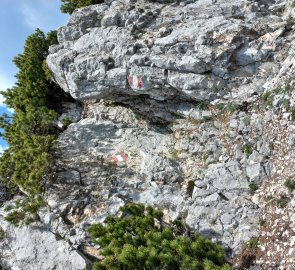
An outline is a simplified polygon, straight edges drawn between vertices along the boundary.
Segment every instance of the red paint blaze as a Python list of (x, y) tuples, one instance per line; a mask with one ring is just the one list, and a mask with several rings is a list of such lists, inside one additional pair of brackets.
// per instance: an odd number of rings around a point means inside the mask
[(129, 76), (128, 81), (130, 86), (132, 87), (133, 85), (133, 76)]
[(127, 160), (127, 155), (124, 153), (122, 153), (121, 156), (125, 162), (126, 158)]
[(141, 78), (141, 76), (138, 76), (138, 87), (140, 90), (143, 86), (142, 76)]

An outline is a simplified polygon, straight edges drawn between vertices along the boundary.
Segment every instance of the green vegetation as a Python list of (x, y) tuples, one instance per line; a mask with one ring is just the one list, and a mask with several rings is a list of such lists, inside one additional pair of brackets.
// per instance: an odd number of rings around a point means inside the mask
[(293, 1), (291, 5), (292, 8), (295, 8), (295, 1)]
[(292, 91), (292, 89), (291, 85), (292, 79), (288, 79), (283, 87), (278, 87), (274, 89), (270, 92), (270, 91), (265, 92), (262, 96), (262, 100), (265, 105), (267, 109), (269, 109), (273, 108), (273, 102), (275, 98), (276, 95), (280, 95), (281, 94), (285, 95), (285, 96), (280, 107), (285, 109), (285, 111), (290, 113), (290, 119), (291, 121), (295, 121), (295, 107), (293, 106), (291, 106), (290, 99), (289, 97)]
[(72, 120), (70, 118), (66, 117), (62, 120), (63, 128), (67, 129), (66, 128), (72, 123)]
[(251, 195), (253, 195), (258, 188), (257, 184), (255, 182), (251, 182), (249, 185)]
[(278, 206), (276, 207), (283, 208), (284, 208), (288, 205), (289, 199), (288, 197), (284, 195), (280, 195), (280, 197), (274, 201), (273, 202)]
[(217, 110), (218, 111), (227, 111), (231, 113), (233, 113), (238, 110), (241, 109), (241, 105), (237, 104), (239, 103), (231, 102), (226, 104), (221, 102), (222, 103), (217, 103), (215, 106), (215, 107)]
[[(145, 208), (143, 204), (128, 204), (120, 208), (121, 212), (120, 217), (110, 216), (105, 220), (105, 226), (102, 224), (93, 224), (88, 230), (95, 243), (101, 247), (101, 254), (105, 257), (102, 261), (95, 263), (92, 269), (97, 270), (109, 269), (142, 270), (162, 269), (173, 270), (184, 269), (191, 270), (225, 270), (233, 269), (226, 262), (225, 253), (222, 247), (214, 243), (198, 234), (189, 234), (186, 228), (180, 220), (176, 220), (170, 224), (163, 223), (163, 213), (149, 206)], [(190, 238), (184, 235), (192, 235)]]
[(235, 103), (231, 102), (233, 103), (228, 103), (226, 107), (227, 110), (231, 113), (235, 112), (239, 107), (240, 105), (236, 103)]
[(62, 3), (61, 8), (60, 8), (63, 13), (67, 13), (72, 14), (76, 8), (79, 8), (91, 5), (96, 4), (104, 3), (104, 0), (61, 0)]
[(249, 116), (247, 114), (242, 120), (245, 125), (245, 126), (249, 126), (251, 122), (251, 120)]
[(221, 111), (225, 108), (226, 104), (224, 103), (217, 103), (215, 106), (218, 111)]
[(253, 150), (253, 145), (251, 143), (247, 143), (243, 145), (242, 150), (243, 153), (246, 154), (247, 158), (248, 157), (252, 154)]
[(269, 92), (265, 92), (262, 96), (262, 101), (264, 102), (265, 106), (269, 107), (267, 108), (272, 108), (273, 101), (274, 97), (271, 92), (267, 91)]
[(246, 245), (253, 251), (253, 254), (256, 254), (258, 249), (259, 243), (259, 238), (257, 237), (252, 237), (247, 243)]
[(259, 226), (261, 227), (265, 225), (266, 224), (266, 220), (261, 218), (259, 220)]
[(16, 226), (18, 226), (24, 224), (28, 224), (34, 221), (38, 220), (37, 211), (39, 208), (45, 205), (45, 203), (40, 195), (38, 195), (34, 197), (30, 196), (25, 199), (21, 201), (17, 201), (15, 204), (15, 207), (10, 207), (9, 209), (5, 208), (5, 211), (9, 211), (7, 215), (6, 215), (4, 219), (9, 222)]
[(177, 119), (185, 119), (185, 116), (183, 114), (176, 111), (171, 111), (171, 114)]
[(295, 121), (295, 108), (291, 108), (290, 112), (291, 114), (290, 120), (293, 121)]
[(180, 160), (179, 159), (178, 151), (175, 149), (173, 149), (173, 150), (169, 152), (169, 159), (173, 160), (174, 161)]
[(0, 127), (4, 129), (2, 136), (9, 144), (9, 149), (6, 150), (0, 158), (0, 183), (9, 187), (12, 192), (20, 190), (28, 197), (28, 201), (34, 201), (41, 191), (40, 181), (46, 172), (50, 161), (50, 151), (56, 136), (57, 131), (53, 126), (53, 120), (57, 118), (59, 111), (60, 103), (68, 98), (64, 92), (54, 83), (48, 77), (48, 70), (44, 69), (44, 62), (48, 53), (49, 46), (57, 42), (56, 31), (49, 32), (46, 37), (42, 30), (37, 29), (34, 34), (28, 37), (25, 44), (23, 53), (18, 55), (14, 58), (14, 62), (20, 71), (16, 74), (17, 82), (14, 87), (0, 93), (6, 98), (5, 104), (9, 107), (14, 109), (15, 113), (11, 116), (4, 114), (0, 117)]
[(272, 202), (274, 199), (275, 198), (271, 195), (267, 195), (265, 198), (265, 201), (268, 202)]
[(294, 180), (290, 178), (288, 178), (285, 182), (284, 184), (286, 188), (287, 187), (290, 192), (293, 192), (295, 189), (295, 180)]
[(0, 228), (0, 240), (4, 239), (5, 237), (5, 232), (1, 226)]

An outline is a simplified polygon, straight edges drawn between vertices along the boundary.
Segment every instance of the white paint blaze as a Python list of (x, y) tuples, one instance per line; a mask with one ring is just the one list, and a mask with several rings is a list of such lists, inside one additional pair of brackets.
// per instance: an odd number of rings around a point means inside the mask
[(119, 162), (125, 161), (124, 160), (124, 159), (121, 155), (117, 155), (116, 157), (118, 161)]

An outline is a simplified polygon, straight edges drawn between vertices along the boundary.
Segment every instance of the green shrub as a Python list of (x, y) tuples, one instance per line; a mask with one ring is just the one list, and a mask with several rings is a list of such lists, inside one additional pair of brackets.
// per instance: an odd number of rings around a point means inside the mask
[(16, 226), (18, 226), (24, 224), (28, 224), (34, 221), (38, 220), (37, 212), (39, 208), (45, 205), (44, 201), (40, 195), (32, 197), (28, 197), (18, 203), (16, 203), (14, 209), (13, 207), (6, 211), (11, 211), (3, 218), (7, 221), (11, 223)]
[(104, 3), (104, 0), (61, 0), (62, 3), (61, 8), (60, 8), (63, 13), (67, 13), (72, 14), (76, 8), (79, 8), (91, 5), (96, 4)]
[(62, 120), (63, 127), (66, 128), (72, 123), (72, 120), (70, 118), (66, 117)]
[(105, 220), (104, 224), (93, 224), (88, 230), (95, 243), (99, 245), (101, 249), (101, 254), (105, 257), (102, 261), (95, 263), (92, 269), (114, 269), (136, 270), (168, 269), (181, 269), (185, 270), (202, 269), (212, 270), (223, 269), (232, 269), (226, 262), (225, 253), (222, 247), (212, 242), (208, 239), (198, 234), (190, 234), (191, 238), (187, 237), (187, 230), (182, 222), (178, 220), (169, 224), (164, 224), (163, 219), (163, 213), (149, 206), (147, 207), (141, 204), (128, 204), (120, 208), (121, 212), (120, 217), (114, 216), (110, 216)]

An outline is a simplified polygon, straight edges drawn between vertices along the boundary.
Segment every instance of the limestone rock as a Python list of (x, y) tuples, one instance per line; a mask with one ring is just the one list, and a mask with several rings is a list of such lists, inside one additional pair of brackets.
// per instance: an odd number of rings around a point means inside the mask
[(29, 269), (69, 269), (82, 270), (86, 268), (89, 262), (85, 257), (76, 250), (74, 250), (68, 242), (58, 238), (59, 236), (54, 234), (47, 228), (40, 224), (38, 224), (29, 226), (15, 227), (11, 225), (1, 219), (0, 220), (0, 225), (5, 233), (4, 239), (0, 241), (1, 249), (1, 266), (5, 269), (13, 269), (11, 270), (22, 269), (24, 270)]

